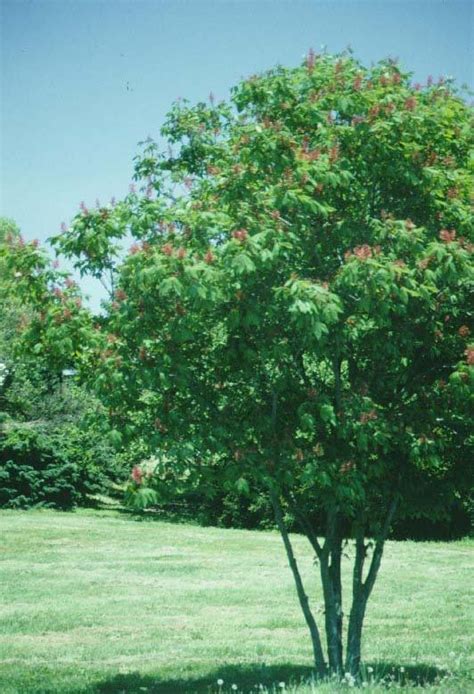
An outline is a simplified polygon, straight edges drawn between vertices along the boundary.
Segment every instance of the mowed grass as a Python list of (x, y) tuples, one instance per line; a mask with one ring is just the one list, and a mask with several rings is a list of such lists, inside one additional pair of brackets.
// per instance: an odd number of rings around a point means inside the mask
[[(256, 684), (278, 692), (283, 681), (287, 691), (343, 692), (348, 686), (334, 682), (311, 685), (311, 646), (278, 533), (216, 529), (154, 521), (141, 522), (115, 512), (79, 511), (74, 513), (1, 511), (0, 516), (1, 565), (0, 570), (0, 693), (33, 692), (194, 692), (227, 691), (255, 691)], [(467, 540), (453, 543), (389, 542), (367, 616), (364, 649), (367, 691), (382, 691), (381, 676), (392, 677), (392, 686), (407, 684), (406, 691), (416, 690), (413, 683), (420, 679), (431, 692), (474, 692), (470, 669), (474, 623), (472, 596), (474, 544)], [(293, 537), (312, 604), (322, 622), (321, 593), (312, 555), (303, 537)], [(349, 587), (351, 560), (345, 559), (345, 585)], [(225, 680), (220, 690), (216, 680)]]

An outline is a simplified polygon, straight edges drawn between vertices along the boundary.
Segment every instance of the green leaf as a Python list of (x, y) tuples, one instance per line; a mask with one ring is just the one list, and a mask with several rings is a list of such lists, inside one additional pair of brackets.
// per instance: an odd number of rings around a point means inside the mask
[(246, 479), (242, 477), (236, 481), (235, 485), (237, 490), (241, 493), (245, 495), (248, 495), (250, 490), (249, 485)]
[(325, 403), (320, 406), (319, 410), (321, 418), (325, 423), (335, 426), (336, 424), (336, 418), (334, 408), (331, 404)]
[(160, 283), (159, 288), (160, 293), (164, 296), (174, 295), (180, 297), (183, 292), (183, 288), (181, 283), (178, 278), (172, 276), (165, 279)]
[(249, 274), (255, 271), (255, 265), (249, 255), (245, 253), (240, 253), (233, 258), (232, 265), (235, 270), (239, 274)]

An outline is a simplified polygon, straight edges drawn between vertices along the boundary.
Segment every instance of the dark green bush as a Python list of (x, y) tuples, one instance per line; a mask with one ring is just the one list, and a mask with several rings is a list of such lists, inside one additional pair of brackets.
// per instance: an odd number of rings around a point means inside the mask
[(4, 424), (4, 430), (0, 440), (0, 506), (15, 508), (40, 505), (66, 509), (85, 503), (88, 494), (104, 491), (113, 473), (113, 453), (103, 438), (90, 429), (82, 430), (74, 424), (67, 424), (51, 429), (44, 426), (25, 423), (12, 422)]

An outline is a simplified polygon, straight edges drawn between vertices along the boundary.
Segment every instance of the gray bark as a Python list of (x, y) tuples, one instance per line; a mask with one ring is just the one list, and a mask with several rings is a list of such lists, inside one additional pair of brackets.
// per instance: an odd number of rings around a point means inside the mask
[(293, 574), (298, 598), (307, 624), (309, 629), (312, 641), (314, 661), (317, 672), (322, 676), (326, 671), (326, 664), (323, 653), (319, 631), (316, 622), (309, 606), (309, 601), (304, 589), (304, 587), (290, 540), (284, 523), (282, 511), (277, 495), (271, 490), (270, 496), (275, 516), (276, 522), (282, 537), (288, 560), (289, 565)]
[(362, 632), (367, 603), (373, 588), (380, 566), (386, 539), (399, 501), (395, 496), (391, 503), (382, 529), (376, 541), (366, 580), (363, 580), (363, 571), (367, 548), (364, 542), (364, 526), (360, 523), (356, 533), (356, 555), (353, 572), (353, 594), (352, 605), (349, 619), (346, 656), (346, 670), (356, 677), (360, 674)]

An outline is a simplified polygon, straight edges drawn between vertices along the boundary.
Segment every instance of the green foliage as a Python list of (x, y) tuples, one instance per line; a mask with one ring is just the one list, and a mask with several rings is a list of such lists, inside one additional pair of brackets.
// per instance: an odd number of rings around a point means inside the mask
[(230, 105), (175, 104), (162, 131), (174, 149), (167, 157), (148, 139), (134, 169), (139, 188), (114, 207), (96, 211), (82, 210), (65, 234), (54, 240), (60, 251), (77, 258), (78, 268), (87, 271), (80, 254), (91, 256), (88, 237), (101, 247), (99, 257), (114, 256), (117, 242), (129, 232), (136, 240), (126, 260), (115, 268), (115, 294), (105, 321), (109, 335), (97, 339), (97, 387), (110, 407), (120, 441), (146, 439), (150, 452), (171, 460), (177, 474), (204, 488), (215, 475), (215, 457), (225, 461), (218, 469), (222, 486), (272, 487), (302, 510), (334, 508), (349, 521), (363, 518), (369, 532), (377, 532), (393, 494), (398, 498), (398, 516), (441, 518), (454, 499), (471, 485), (468, 461), (473, 449), (467, 423), (472, 402), (472, 347), (469, 342), (472, 313), (472, 217), (470, 213), (472, 127), (470, 111), (450, 81), (418, 88), (397, 65), (385, 61), (367, 70), (350, 56), (321, 56), (295, 69), (276, 68), (235, 87)]
[(64, 368), (81, 364), (80, 356), (87, 348), (87, 332), (91, 319), (88, 311), (82, 308), (78, 287), (66, 276), (56, 271), (46, 255), (35, 242), (25, 244), (17, 228), (9, 224), (7, 232), (0, 237), (0, 260), (3, 270), (0, 287), (0, 360), (2, 367), (0, 374), (0, 505), (10, 507), (45, 505), (66, 509), (85, 502), (87, 494), (105, 490), (109, 482), (117, 476), (113, 450), (107, 440), (109, 428), (105, 412), (98, 402), (82, 388), (64, 381), (62, 373)]
[[(227, 105), (175, 103), (162, 130), (171, 147), (167, 156), (149, 139), (136, 161), (135, 176), (139, 187), (113, 208), (91, 212), (83, 208), (66, 233), (54, 241), (60, 251), (75, 257), (78, 269), (98, 276), (111, 271), (115, 294), (103, 321), (108, 333), (90, 340), (89, 363), (93, 362), (97, 388), (110, 409), (117, 442), (145, 440), (158, 461), (158, 481), (170, 466), (174, 479), (212, 495), (214, 481), (241, 494), (266, 488), (283, 536), (321, 673), (327, 671), (321, 646), (293, 560), (281, 509), (289, 509), (306, 533), (320, 562), (330, 669), (342, 670), (342, 608), (340, 566), (344, 535), (356, 536), (353, 603), (350, 616), (346, 669), (359, 674), (361, 626), (395, 510), (399, 518), (443, 520), (454, 501), (466, 496), (472, 485), (474, 346), (470, 340), (473, 307), (472, 126), (472, 113), (450, 80), (418, 87), (394, 61), (384, 61), (368, 69), (350, 56), (311, 55), (295, 69), (279, 67), (239, 83)], [(134, 475), (142, 505), (154, 500), (152, 485), (137, 469)], [(136, 238), (127, 258), (113, 269), (110, 262), (127, 233)], [(324, 544), (319, 544), (312, 521), (315, 508), (323, 514), (326, 528)], [(375, 550), (365, 575), (365, 537), (375, 537)]]
[(4, 395), (2, 419), (0, 426), (0, 506), (13, 507), (26, 507), (40, 505), (68, 508), (85, 503), (88, 495), (106, 491), (111, 483), (119, 475), (114, 452), (107, 439), (108, 428), (105, 414), (98, 403), (80, 388), (63, 384), (52, 388), (50, 383), (45, 383), (40, 374), (26, 376), (18, 369), (12, 383)]

